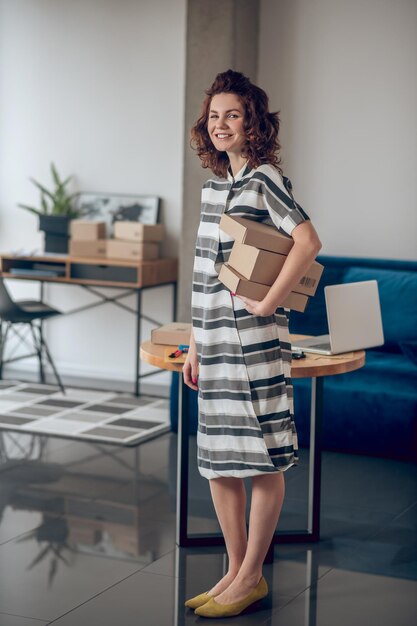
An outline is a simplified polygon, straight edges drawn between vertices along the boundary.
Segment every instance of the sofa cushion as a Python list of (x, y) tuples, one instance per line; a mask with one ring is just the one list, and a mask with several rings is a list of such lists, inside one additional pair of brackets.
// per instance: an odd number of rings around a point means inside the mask
[(410, 360), (413, 364), (417, 366), (417, 340), (412, 340), (414, 341), (403, 341), (399, 343), (400, 347), (402, 351)]
[[(415, 462), (417, 445), (417, 368), (401, 353), (378, 352), (373, 349), (366, 351), (365, 366), (352, 372), (325, 377), (324, 382), (323, 449), (350, 453), (374, 455)], [(311, 385), (309, 379), (294, 379), (294, 416), (300, 446), (308, 446), (310, 434), (310, 415)]]
[(400, 393), (408, 394), (414, 396), (417, 402), (417, 368), (413, 367), (408, 358), (402, 353), (394, 353), (382, 352), (372, 349), (366, 351), (365, 366), (349, 373), (335, 376), (339, 385), (349, 387), (353, 389), (361, 390), (371, 394), (382, 392), (391, 393), (393, 398)]
[(391, 352), (401, 352), (399, 342), (417, 340), (417, 272), (390, 270), (352, 266), (346, 271), (343, 282), (348, 283), (376, 279), (378, 283), (378, 288), (381, 306), (383, 328), (385, 341), (384, 345), (379, 347), (379, 350)]

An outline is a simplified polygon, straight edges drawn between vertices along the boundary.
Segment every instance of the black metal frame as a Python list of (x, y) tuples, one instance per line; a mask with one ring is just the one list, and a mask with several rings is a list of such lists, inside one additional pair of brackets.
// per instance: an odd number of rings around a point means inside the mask
[[(39, 362), (39, 378), (40, 382), (44, 383), (45, 379), (43, 361), (44, 354), (52, 369), (61, 391), (65, 394), (65, 390), (47, 344), (43, 336), (41, 319), (37, 325), (33, 320), (25, 322), (14, 322), (8, 321), (2, 322), (0, 319), (0, 380), (2, 377), (2, 373), (4, 364), (14, 362), (32, 357), (37, 357)], [(21, 324), (25, 324), (30, 328), (35, 352), (14, 357), (10, 355), (8, 359), (3, 359), (4, 350), (9, 330), (12, 330), (19, 340), (17, 347), (22, 343), (26, 343), (26, 338), (14, 327)], [(3, 331), (3, 323), (5, 326), (5, 331)]]
[[(145, 319), (156, 326), (162, 325), (162, 323), (142, 313), (142, 291), (146, 289), (150, 289), (169, 285), (173, 285), (173, 319), (175, 319), (177, 302), (177, 281), (169, 281), (150, 286), (126, 288), (115, 285), (91, 285), (73, 282), (69, 283), (49, 281), (44, 281), (37, 276), (35, 280), (40, 283), (40, 301), (44, 303), (45, 289), (45, 284), (53, 284), (68, 285), (80, 287), (92, 294), (99, 300), (64, 312), (58, 317), (71, 315), (104, 305), (108, 303), (115, 305), (136, 316), (136, 342), (134, 345), (136, 350), (135, 359), (134, 396), (140, 396), (140, 379), (158, 374), (161, 370), (150, 372), (143, 374), (140, 373), (140, 351), (139, 351), (141, 339), (141, 320)], [(103, 294), (97, 290), (97, 286), (104, 289), (123, 289), (123, 292), (110, 297)], [(118, 301), (132, 294), (136, 294), (136, 308), (135, 308)], [(40, 342), (44, 344), (43, 333), (43, 321), (40, 320), (39, 330)], [(44, 380), (43, 368), (41, 374)], [(51, 317), (49, 321), (55, 318)]]
[[(311, 377), (310, 448), (309, 471), (308, 526), (307, 530), (296, 530), (289, 532), (275, 532), (265, 562), (271, 562), (273, 555), (273, 547), (275, 543), (292, 543), (315, 542), (320, 540), (320, 514), (321, 480), (322, 427), (323, 405), (323, 387), (324, 377)], [(176, 544), (181, 547), (225, 545), (223, 535), (217, 533), (188, 535), (188, 507), (189, 441), (189, 394), (191, 390), (185, 383), (181, 373), (179, 379), (178, 433), (177, 464)]]

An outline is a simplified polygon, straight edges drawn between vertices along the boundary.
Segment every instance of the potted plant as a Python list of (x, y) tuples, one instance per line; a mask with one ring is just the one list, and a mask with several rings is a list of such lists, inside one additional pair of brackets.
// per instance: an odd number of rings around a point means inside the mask
[(75, 206), (74, 200), (78, 193), (68, 194), (66, 188), (72, 177), (70, 176), (62, 181), (53, 162), (51, 165), (51, 172), (53, 181), (55, 186), (51, 191), (33, 178), (29, 178), (40, 191), (40, 208), (29, 206), (25, 204), (18, 204), (19, 207), (27, 210), (39, 216), (39, 230), (45, 231), (45, 251), (49, 252), (68, 253), (69, 225), (70, 220), (82, 216), (85, 212)]

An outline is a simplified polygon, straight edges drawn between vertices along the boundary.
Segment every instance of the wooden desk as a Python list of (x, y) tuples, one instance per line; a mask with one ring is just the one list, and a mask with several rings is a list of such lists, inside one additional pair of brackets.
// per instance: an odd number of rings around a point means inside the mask
[[(135, 368), (134, 391), (135, 395), (140, 395), (140, 379), (155, 373), (140, 374), (140, 363), (138, 347), (141, 340), (141, 322), (142, 318), (158, 326), (162, 325), (161, 321), (142, 315), (141, 304), (142, 290), (170, 284), (173, 286), (173, 298), (172, 319), (175, 319), (176, 311), (178, 258), (169, 257), (143, 261), (114, 259), (110, 258), (72, 257), (68, 255), (47, 255), (21, 256), (3, 253), (0, 257), (0, 266), (2, 277), (6, 279), (38, 281), (41, 285), (40, 300), (44, 300), (44, 283), (50, 283), (76, 285), (90, 292), (97, 299), (93, 303), (75, 308), (63, 314), (68, 315), (73, 314), (110, 303), (136, 316)], [(123, 292), (111, 297), (103, 295), (94, 287), (123, 288)], [(120, 300), (133, 293), (136, 295), (136, 308), (127, 305)], [(53, 270), (61, 275), (47, 275)]]
[[(310, 440), (309, 480), (308, 523), (307, 530), (297, 530), (285, 533), (279, 531), (275, 533), (265, 562), (271, 562), (273, 555), (273, 543), (284, 543), (320, 541), (321, 454), (321, 445), (323, 406), (323, 382), (325, 376), (346, 373), (361, 368), (365, 362), (365, 350), (329, 357), (306, 353), (306, 358), (292, 361), (291, 378), (311, 377)], [(177, 518), (176, 541), (179, 546), (195, 546), (224, 545), (223, 535), (217, 534), (194, 534), (190, 536), (187, 529), (188, 501), (189, 417), (188, 413), (189, 393), (193, 391), (184, 383), (182, 373), (183, 364), (165, 363), (163, 357), (166, 346), (153, 344), (149, 340), (140, 346), (140, 358), (156, 367), (180, 373), (179, 386), (177, 476)], [(291, 340), (307, 338), (307, 335), (292, 334)]]

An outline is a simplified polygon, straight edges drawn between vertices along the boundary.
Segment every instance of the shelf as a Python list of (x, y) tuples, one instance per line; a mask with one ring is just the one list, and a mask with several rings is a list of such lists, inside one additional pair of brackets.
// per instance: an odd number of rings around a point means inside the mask
[[(101, 286), (126, 287), (143, 287), (165, 283), (176, 282), (178, 271), (178, 259), (173, 257), (162, 258), (142, 261), (105, 258), (49, 256), (26, 256), (0, 255), (2, 277), (7, 278), (73, 284), (88, 284)], [(63, 275), (51, 276), (50, 271), (62, 272)], [(12, 270), (18, 270), (18, 274), (14, 274)], [(41, 275), (44, 267), (45, 274)], [(23, 270), (28, 270), (27, 275)]]

